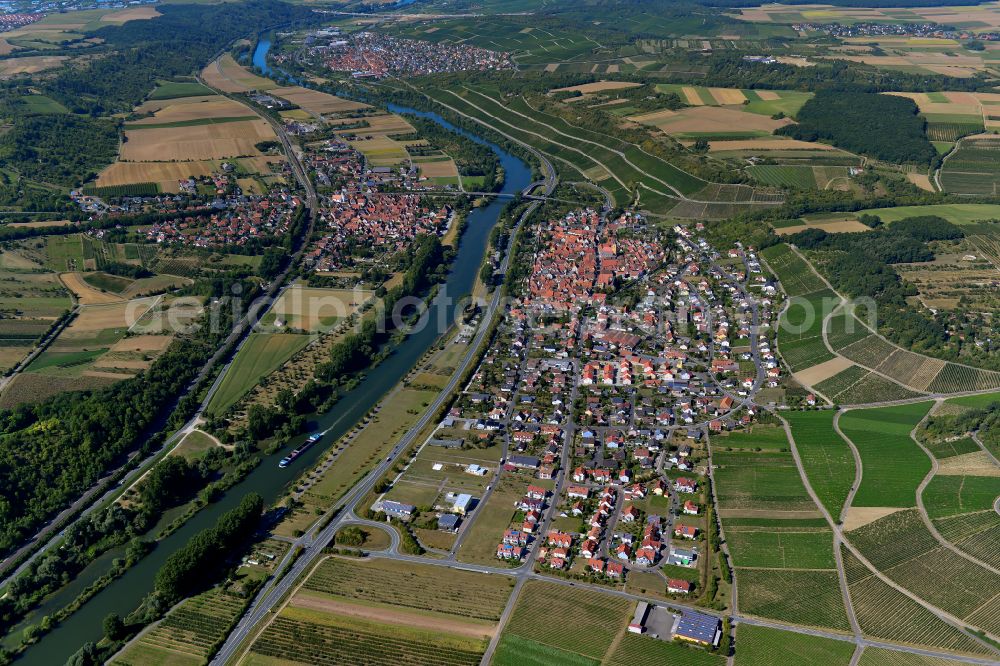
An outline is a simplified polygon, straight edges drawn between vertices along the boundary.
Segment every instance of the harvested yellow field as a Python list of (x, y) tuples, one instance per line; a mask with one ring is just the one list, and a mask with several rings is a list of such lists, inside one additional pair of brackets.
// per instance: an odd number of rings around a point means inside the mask
[(282, 98), (295, 105), (313, 114), (320, 115), (331, 113), (339, 113), (355, 111), (360, 109), (369, 108), (369, 105), (344, 99), (325, 93), (297, 86), (274, 88), (269, 93)]
[(932, 192), (936, 191), (927, 175), (913, 172), (906, 175), (908, 181), (926, 191)]
[(224, 92), (246, 92), (251, 89), (264, 90), (269, 90), (279, 87), (273, 81), (256, 75), (240, 65), (227, 53), (217, 60), (209, 64), (202, 72), (201, 76), (207, 84)]
[(397, 134), (410, 134), (415, 132), (415, 129), (403, 118), (395, 114), (383, 114), (364, 118), (368, 122), (368, 127), (356, 130), (355, 133), (367, 135), (370, 134), (382, 134), (386, 135)]
[(172, 341), (173, 337), (169, 335), (138, 335), (136, 336), (124, 338), (113, 345), (109, 350), (111, 352), (161, 352), (165, 350)]
[(458, 171), (454, 162), (450, 159), (445, 161), (429, 162), (422, 162), (417, 164), (422, 175), (429, 178), (440, 177), (454, 177), (458, 176)]
[[(191, 104), (200, 102), (217, 100), (221, 96), (213, 95), (198, 96), (176, 99), (147, 100), (135, 108), (136, 114), (154, 113), (169, 106), (175, 105), (182, 101)], [(129, 121), (133, 123), (139, 121)]]
[(737, 109), (715, 106), (703, 106), (681, 109), (672, 116), (663, 117), (655, 126), (662, 131), (673, 134), (703, 132), (725, 133), (739, 131), (761, 131), (772, 132), (776, 129), (793, 122), (789, 117), (778, 120), (759, 114), (750, 113)]
[(67, 272), (59, 275), (60, 280), (76, 297), (80, 304), (85, 305), (90, 305), (116, 303), (124, 302), (123, 299), (118, 295), (101, 291), (85, 282), (81, 273), (73, 272)]
[(760, 139), (710, 141), (710, 152), (732, 151), (741, 150), (745, 151), (789, 150), (836, 150), (834, 147), (826, 144), (806, 142), (792, 139), (764, 138)]
[(643, 85), (635, 82), (611, 81), (598, 81), (590, 83), (562, 88), (554, 89), (550, 92), (572, 92), (577, 91), (584, 94), (631, 88)]
[(769, 90), (755, 90), (759, 98), (764, 101), (772, 101), (781, 99), (780, 95), (777, 92)]
[(197, 178), (209, 175), (220, 168), (219, 160), (204, 160), (202, 161), (153, 162), (116, 162), (107, 167), (99, 175), (95, 185), (99, 187), (149, 182), (157, 183), (162, 192), (179, 193), (178, 181), (192, 177)]
[(122, 146), (119, 159), (126, 161), (164, 161), (179, 160), (183, 161), (217, 159), (230, 157), (259, 155), (254, 144), (267, 140), (275, 140), (276, 136), (268, 123), (260, 119), (213, 124), (151, 129), (126, 129), (125, 134), (126, 140)]
[(16, 58), (0, 61), (0, 77), (8, 77), (24, 73), (30, 74), (58, 67), (64, 61), (68, 59), (67, 56), (32, 56), (30, 57)]
[(91, 332), (114, 328), (128, 327), (140, 319), (156, 301), (157, 296), (109, 304), (92, 305), (81, 308), (80, 313), (64, 331), (63, 335), (69, 334)]
[(774, 231), (779, 235), (788, 235), (800, 232), (806, 229), (819, 229), (831, 233), (858, 233), (870, 231), (870, 228), (855, 219), (845, 219), (841, 220), (818, 222), (804, 222), (800, 225), (779, 228)]
[(109, 13), (101, 17), (100, 21), (104, 22), (120, 24), (132, 20), (138, 20), (151, 19), (161, 15), (155, 7), (146, 5), (140, 7), (128, 8), (121, 11)]
[(725, 88), (708, 88), (708, 90), (717, 103), (721, 105), (734, 105), (743, 104), (746, 98), (743, 92), (739, 89)]
[(798, 372), (794, 373), (795, 380), (806, 386), (813, 386), (822, 381), (834, 376), (840, 372), (854, 365), (850, 360), (840, 356)]
[(640, 123), (658, 127), (676, 116), (679, 112), (667, 109), (659, 110), (659, 111), (628, 117), (629, 120)]
[(169, 100), (169, 104), (162, 106), (153, 116), (135, 121), (129, 121), (128, 125), (150, 125), (216, 118), (255, 116), (252, 110), (240, 103), (219, 95), (215, 96), (193, 97)]
[(693, 106), (700, 106), (704, 104), (697, 90), (692, 87), (686, 86), (682, 88), (682, 93), (684, 94), (686, 103)]

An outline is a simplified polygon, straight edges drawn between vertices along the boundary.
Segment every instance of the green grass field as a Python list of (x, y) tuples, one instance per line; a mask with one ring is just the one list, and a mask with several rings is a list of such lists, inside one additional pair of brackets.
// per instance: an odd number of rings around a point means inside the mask
[(501, 639), (492, 661), (492, 666), (549, 666), (555, 664), (562, 666), (598, 666), (601, 661), (572, 652), (553, 647), (517, 636), (505, 633)]
[(46, 96), (38, 94), (33, 94), (19, 98), (20, 103), (24, 106), (28, 113), (35, 114), (62, 114), (69, 113), (68, 109), (58, 102)]
[(832, 534), (831, 530), (811, 528), (805, 531), (781, 530), (773, 528), (727, 528), (726, 536), (733, 558), (733, 564), (738, 567), (822, 569), (834, 569), (835, 565), (832, 549)]
[(721, 509), (743, 509), (770, 510), (775, 512), (815, 510), (815, 505), (809, 497), (799, 475), (791, 453), (774, 451), (750, 452), (727, 452), (713, 450), (713, 462), (717, 467), (715, 472), (716, 488)]
[(910, 437), (909, 433), (930, 409), (932, 403), (925, 402), (899, 406), (849, 411), (840, 418), (841, 431), (855, 444), (861, 457), (863, 469), (862, 482), (853, 500), (853, 505), (861, 507), (912, 507), (916, 504), (915, 491), (920, 482), (931, 468), (931, 461)]
[(295, 334), (274, 334), (252, 333), (238, 353), (208, 407), (213, 413), (220, 414), (234, 404), (248, 392), (260, 379), (276, 369), (309, 342), (311, 336)]
[(772, 666), (778, 664), (785, 666), (813, 666), (819, 664), (827, 666), (846, 666), (850, 663), (855, 647), (852, 641), (843, 641), (751, 625), (740, 625), (737, 630), (736, 641), (737, 645), (735, 662), (736, 666)]
[(1000, 204), (937, 204), (924, 206), (903, 206), (892, 208), (870, 209), (858, 211), (858, 215), (863, 214), (870, 214), (877, 215), (885, 222), (889, 223), (909, 217), (928, 215), (936, 215), (944, 218), (958, 225), (971, 224), (979, 220), (996, 219), (1000, 218)]
[(116, 293), (120, 293), (133, 283), (132, 279), (118, 276), (101, 272), (83, 274), (83, 280), (95, 288), (108, 292)]

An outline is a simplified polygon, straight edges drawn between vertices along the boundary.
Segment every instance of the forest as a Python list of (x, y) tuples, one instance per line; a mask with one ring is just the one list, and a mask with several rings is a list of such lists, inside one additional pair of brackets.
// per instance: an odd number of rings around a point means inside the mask
[(928, 164), (937, 158), (937, 152), (925, 135), (926, 122), (919, 114), (916, 104), (907, 98), (863, 92), (820, 91), (802, 106), (797, 115), (798, 124), (781, 127), (775, 133), (806, 141), (824, 140), (846, 150), (897, 163), (909, 163)]

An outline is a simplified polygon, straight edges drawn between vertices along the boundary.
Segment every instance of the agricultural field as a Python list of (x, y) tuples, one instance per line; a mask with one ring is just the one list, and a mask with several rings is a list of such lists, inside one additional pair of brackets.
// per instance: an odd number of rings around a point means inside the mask
[(413, 617), (399, 613), (383, 614), (380, 620), (289, 605), (285, 607), (253, 644), (248, 652), (238, 663), (248, 666), (268, 666), (293, 662), (312, 664), (319, 666), (336, 666), (354, 661), (360, 653), (365, 655), (366, 663), (372, 666), (419, 666), (430, 662), (444, 666), (473, 666), (478, 664), (486, 646), (483, 640), (435, 629), (407, 624)]
[(679, 139), (704, 139), (731, 140), (758, 137), (771, 135), (777, 129), (791, 123), (790, 119), (775, 120), (769, 117), (744, 111), (744, 107), (690, 107), (678, 110), (662, 110), (630, 117), (629, 120), (653, 127)]
[[(643, 206), (654, 211), (664, 211), (675, 205), (676, 192), (692, 194), (705, 188), (708, 184), (671, 164), (644, 152), (637, 146), (623, 142), (613, 148), (623, 151), (625, 158), (608, 149), (606, 136), (569, 123), (562, 119), (533, 109), (524, 99), (516, 98), (501, 104), (495, 97), (478, 90), (465, 89), (460, 94), (432, 88), (426, 93), (433, 98), (531, 145), (552, 158), (560, 170), (566, 169), (573, 178), (591, 180), (609, 190), (617, 203), (622, 204), (631, 200), (630, 184), (638, 184)], [(744, 187), (750, 197), (746, 200), (732, 199), (733, 203), (724, 205), (727, 211), (774, 204), (773, 198), (764, 202), (754, 201), (754, 192)], [(705, 204), (699, 204), (694, 212), (671, 210), (673, 216), (716, 215), (714, 209), (710, 211)]]
[(845, 549), (842, 553), (853, 607), (862, 630), (868, 636), (880, 639), (928, 647), (975, 654), (989, 654), (982, 645), (911, 599), (879, 579), (858, 560)]
[(147, 187), (155, 186), (160, 192), (179, 192), (178, 180), (208, 176), (221, 169), (222, 161), (228, 159), (236, 169), (237, 175), (271, 174), (274, 166), (284, 161), (281, 156), (265, 156), (254, 145), (260, 142), (276, 139), (269, 124), (243, 104), (216, 94), (196, 94), (196, 87), (211, 93), (197, 83), (166, 83), (155, 89), (149, 100), (136, 107), (136, 114), (153, 114), (124, 124), (126, 141), (120, 147), (118, 159), (98, 174), (94, 188), (109, 188), (129, 185)]
[(119, 157), (120, 161), (131, 162), (158, 161), (195, 161), (261, 155), (254, 145), (261, 142), (277, 140), (273, 131), (266, 121), (254, 118), (239, 118), (228, 122), (218, 123), (207, 120), (201, 123), (167, 127), (150, 127), (130, 126), (125, 130), (126, 141), (122, 146)]
[(634, 608), (634, 602), (582, 589), (532, 580), (524, 586), (505, 631), (505, 637), (510, 635), (597, 660), (602, 659), (618, 633), (628, 621)]
[(916, 504), (915, 490), (931, 467), (931, 462), (909, 435), (933, 404), (924, 402), (897, 406), (849, 411), (840, 418), (839, 427), (858, 449), (863, 465), (862, 481), (851, 506), (862, 507), (912, 507)]
[(835, 569), (832, 548), (832, 530), (820, 528), (784, 528), (778, 527), (762, 528), (726, 527), (726, 537), (733, 559), (733, 565), (739, 568), (794, 569)]
[(779, 319), (778, 338), (778, 350), (793, 372), (798, 372), (831, 361), (836, 358), (823, 341), (822, 330), (824, 319), (839, 303), (839, 299), (832, 290), (825, 289), (803, 296), (790, 296), (787, 306)]
[(808, 92), (768, 90), (759, 90), (703, 87), (678, 84), (657, 84), (657, 92), (674, 92), (687, 104), (693, 106), (713, 106), (738, 105), (747, 112), (770, 117), (780, 112), (793, 118), (801, 106), (814, 95)]
[[(511, 578), (438, 567), (375, 559), (360, 561), (338, 558), (327, 558), (316, 568), (303, 585), (302, 589), (308, 592), (368, 604), (383, 604), (487, 621), (498, 621), (512, 589), (513, 582)], [(454, 594), (457, 588), (462, 590), (462, 594)]]
[[(965, 558), (957, 557), (940, 545), (924, 524), (917, 510), (910, 509), (893, 513), (848, 533), (847, 538), (873, 565), (898, 584), (932, 604), (972, 623), (971, 615), (1000, 593), (1000, 576)], [(985, 618), (983, 628), (995, 632), (997, 619)]]
[(846, 666), (850, 663), (855, 647), (852, 641), (845, 641), (784, 631), (767, 627), (741, 624), (737, 630), (736, 666), (771, 666), (778, 664), (793, 666), (807, 666), (815, 664), (822, 664), (830, 666)]
[[(757, 165), (748, 167), (744, 170), (758, 182), (764, 185), (805, 189), (833, 189), (837, 184), (845, 185), (850, 176), (849, 167), (841, 165), (778, 164), (776, 165)], [(851, 231), (864, 231), (868, 228), (855, 229)]]
[(210, 86), (227, 93), (243, 93), (250, 90), (269, 91), (279, 86), (269, 79), (258, 76), (240, 65), (227, 53), (205, 67), (201, 74), (201, 78)]
[(289, 86), (272, 89), (269, 93), (283, 99), (317, 117), (322, 117), (328, 114), (348, 113), (362, 109), (371, 108), (366, 104), (344, 99), (325, 93), (297, 86)]
[(741, 613), (793, 624), (819, 627), (846, 632), (850, 629), (836, 570), (747, 569), (735, 569), (736, 582), (739, 593), (739, 606)]
[(285, 290), (262, 320), (262, 324), (280, 329), (296, 330), (312, 333), (328, 331), (372, 302), (373, 292), (369, 290), (359, 289), (354, 290), (318, 288), (308, 287), (300, 283), (295, 283)]
[(717, 466), (714, 475), (722, 519), (728, 516), (735, 517), (749, 511), (753, 515), (764, 515), (779, 518), (783, 516), (793, 518), (819, 516), (803, 485), (790, 452), (768, 451), (754, 452), (750, 451), (728, 452), (720, 450), (713, 444), (713, 464)]
[(834, 413), (829, 411), (817, 412), (804, 412), (788, 411), (783, 416), (789, 423), (802, 464), (810, 483), (820, 500), (833, 518), (838, 520), (849, 492), (855, 481), (855, 462), (849, 447), (833, 429)]
[(826, 289), (826, 285), (811, 266), (785, 244), (779, 244), (765, 249), (761, 253), (763, 257), (780, 282), (784, 291), (789, 297), (806, 295)]
[(966, 137), (960, 140), (957, 149), (946, 157), (941, 168), (940, 178), (944, 191), (954, 194), (996, 196), (1000, 179), (1000, 169), (997, 165), (997, 159), (1000, 155), (1000, 137), (992, 135)]
[(492, 666), (549, 666), (554, 663), (563, 666), (599, 666), (600, 661), (582, 655), (510, 634), (505, 632), (498, 645), (492, 661)]
[(940, 534), (961, 550), (995, 567), (1000, 568), (1000, 554), (995, 547), (1000, 535), (1000, 517), (994, 509), (994, 504), (1000, 493), (1000, 478), (994, 476), (951, 475), (937, 474), (924, 490), (923, 500), (929, 516)]
[(865, 648), (859, 661), (859, 666), (959, 666), (965, 662), (953, 659), (927, 656), (884, 648), (869, 647)]
[(261, 333), (255, 332), (250, 335), (237, 353), (224, 379), (208, 405), (208, 409), (217, 414), (221, 414), (238, 401), (259, 382), (261, 378), (271, 373), (305, 346), (311, 339), (309, 335), (290, 333)]
[(205, 664), (218, 642), (226, 636), (231, 626), (239, 617), (247, 600), (219, 588), (215, 588), (185, 601), (170, 612), (164, 620), (132, 642), (109, 663), (113, 665), (125, 666), (138, 663), (178, 666)]
[(898, 220), (916, 216), (933, 215), (942, 217), (957, 225), (968, 225), (985, 220), (1000, 219), (1000, 204), (935, 204), (922, 206), (903, 206), (892, 208), (876, 208), (857, 211), (856, 215), (867, 214), (877, 215), (887, 224)]
[(72, 306), (70, 295), (55, 274), (46, 271), (43, 256), (36, 252), (32, 245), (12, 244), (0, 252), (0, 318), (0, 371), (13, 367), (29, 353), (36, 343), (50, 328), (58, 317), (69, 311)]

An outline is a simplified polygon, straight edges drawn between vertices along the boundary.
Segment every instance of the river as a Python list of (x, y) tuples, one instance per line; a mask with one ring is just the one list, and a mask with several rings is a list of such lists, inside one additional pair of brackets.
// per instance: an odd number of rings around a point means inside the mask
[[(88, 641), (97, 641), (102, 635), (102, 618), (113, 612), (126, 617), (152, 589), (154, 576), (166, 559), (200, 531), (212, 526), (223, 513), (235, 507), (246, 494), (256, 491), (268, 505), (278, 500), (300, 473), (325, 453), (328, 447), (353, 426), (389, 390), (398, 383), (438, 338), (439, 327), (431, 325), (417, 330), (407, 337), (388, 358), (368, 372), (364, 380), (340, 400), (331, 411), (315, 419), (310, 425), (310, 431), (325, 431), (322, 440), (285, 469), (279, 469), (277, 463), (287, 450), (304, 440), (304, 436), (298, 438), (283, 451), (265, 457), (259, 466), (215, 503), (202, 510), (177, 531), (162, 541), (155, 550), (90, 600), (79, 610), (29, 648), (18, 660), (18, 664), (49, 666), (63, 663)], [(431, 321), (455, 322), (458, 300), (471, 292), (490, 234), (504, 206), (504, 200), (496, 199), (470, 213), (452, 269), (427, 311)], [(512, 194), (520, 193), (531, 181), (531, 170), (525, 163), (496, 145), (449, 123), (436, 114), (393, 105), (390, 110), (428, 118), (481, 144), (489, 146), (499, 157), (506, 175), (502, 192)], [(80, 590), (107, 570), (111, 558), (107, 557), (87, 568), (73, 584), (46, 601), (45, 607), (50, 610), (64, 606)], [(261, 57), (265, 64), (266, 48)]]

